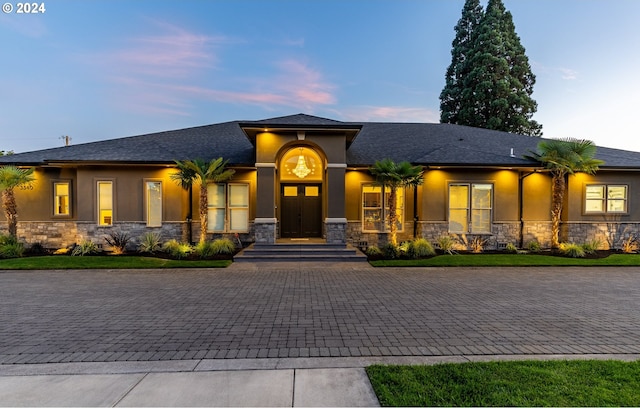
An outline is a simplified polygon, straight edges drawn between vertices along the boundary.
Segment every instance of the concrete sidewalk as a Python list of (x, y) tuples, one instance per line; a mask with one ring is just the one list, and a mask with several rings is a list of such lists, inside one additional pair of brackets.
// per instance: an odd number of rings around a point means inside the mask
[(612, 359), (630, 361), (639, 359), (640, 355), (607, 355), (530, 355), (363, 358), (303, 358), (228, 360), (198, 360), (141, 362), (32, 364), (34, 365), (0, 365), (0, 406), (86, 406), (90, 407), (105, 406), (293, 406), (380, 406), (363, 367), (373, 364), (434, 364), (438, 363), (499, 360), (564, 359)]

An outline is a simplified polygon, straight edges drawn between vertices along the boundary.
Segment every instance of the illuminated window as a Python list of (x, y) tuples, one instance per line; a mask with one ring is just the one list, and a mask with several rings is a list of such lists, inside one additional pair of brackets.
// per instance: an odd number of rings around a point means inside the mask
[(449, 232), (456, 233), (491, 233), (492, 206), (492, 184), (453, 184), (449, 186)]
[(98, 195), (97, 199), (98, 205), (98, 225), (103, 226), (109, 226), (113, 224), (113, 181), (98, 181), (97, 186)]
[(585, 189), (585, 213), (627, 213), (627, 207), (628, 187), (625, 185), (587, 185)]
[(162, 226), (162, 214), (163, 210), (162, 203), (162, 183), (159, 181), (146, 181), (145, 186), (146, 212), (147, 227), (158, 227)]
[(295, 147), (285, 153), (280, 162), (280, 179), (288, 181), (298, 181), (302, 180), (309, 181), (321, 181), (323, 174), (323, 165), (320, 156), (312, 149), (305, 147)]
[(70, 182), (56, 182), (53, 184), (54, 196), (54, 215), (59, 216), (68, 216), (71, 214), (70, 209)]
[[(380, 232), (389, 231), (389, 223), (388, 219), (389, 213), (390, 191), (386, 188), (382, 186), (369, 184), (362, 185), (362, 206), (363, 212), (362, 216), (363, 224), (363, 231)], [(404, 209), (404, 189), (400, 188), (396, 190), (396, 199), (397, 231), (403, 231)]]
[(249, 228), (249, 188), (248, 184), (208, 184), (208, 232), (246, 232)]

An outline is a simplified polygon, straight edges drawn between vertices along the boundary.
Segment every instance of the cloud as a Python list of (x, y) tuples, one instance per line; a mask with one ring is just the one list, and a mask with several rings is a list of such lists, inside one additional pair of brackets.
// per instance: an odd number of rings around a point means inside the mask
[[(49, 32), (44, 22), (42, 16), (30, 15), (23, 18), (18, 18), (24, 16), (14, 16), (10, 14), (0, 13), (0, 26), (4, 26), (24, 36), (32, 38), (40, 38), (44, 36)], [(11, 14), (15, 14), (15, 10), (14, 12)]]
[[(266, 66), (255, 76), (240, 73), (232, 67), (227, 67), (214, 51), (217, 46), (239, 42), (239, 40), (222, 36), (214, 37), (199, 34), (171, 24), (153, 21), (153, 34), (131, 38), (123, 48), (85, 57), (92, 64), (100, 68), (108, 81), (113, 85), (109, 90), (118, 105), (139, 112), (151, 114), (189, 115), (197, 101), (254, 105), (269, 110), (279, 107), (290, 107), (311, 112), (318, 106), (335, 104), (336, 100), (334, 93), (335, 86), (328, 82), (320, 71), (300, 59), (288, 58), (272, 62), (271, 66)], [(218, 86), (211, 83), (224, 84)]]
[(562, 79), (569, 80), (577, 80), (578, 78), (578, 72), (574, 70), (566, 68), (558, 68), (558, 70), (561, 74)]
[(391, 122), (416, 122), (439, 123), (439, 112), (432, 109), (419, 107), (387, 106), (358, 106), (343, 109), (336, 113), (341, 115), (348, 121), (368, 121)]
[(196, 34), (176, 26), (161, 22), (155, 22), (155, 26), (160, 32), (155, 34), (128, 39), (128, 46), (121, 50), (105, 54), (97, 59), (107, 62), (109, 67), (120, 74), (133, 76), (146, 75), (162, 78), (186, 78), (195, 71), (214, 67), (216, 59), (211, 49), (215, 45), (229, 41), (224, 37), (214, 37)]

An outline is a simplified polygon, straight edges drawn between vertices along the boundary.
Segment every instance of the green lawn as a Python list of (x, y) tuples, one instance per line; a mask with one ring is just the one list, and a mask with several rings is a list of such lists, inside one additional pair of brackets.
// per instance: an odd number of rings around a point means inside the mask
[(366, 369), (374, 389), (382, 406), (640, 406), (640, 362), (593, 361), (533, 361), (445, 364), (429, 366), (371, 366)]
[(577, 258), (572, 258), (556, 256), (532, 254), (458, 254), (456, 255), (439, 255), (431, 258), (414, 260), (408, 259), (384, 260), (369, 261), (374, 266), (437, 266), (441, 267), (452, 266), (640, 266), (640, 256), (636, 254), (612, 254), (607, 257), (595, 259)]
[(152, 269), (165, 268), (217, 268), (226, 267), (233, 262), (229, 260), (173, 260), (159, 258), (136, 256), (42, 256), (40, 257), (26, 257), (0, 260), (0, 269), (23, 270), (66, 269), (143, 269), (148, 268)]

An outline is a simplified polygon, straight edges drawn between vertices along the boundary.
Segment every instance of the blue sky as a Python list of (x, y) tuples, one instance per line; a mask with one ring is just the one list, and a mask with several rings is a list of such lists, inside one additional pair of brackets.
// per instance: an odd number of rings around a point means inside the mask
[[(439, 122), (439, 98), (450, 56), (454, 27), (460, 17), (464, 0), (265, 0), (81, 1), (47, 0), (44, 14), (26, 14), (11, 13), (0, 13), (1, 62), (0, 67), (0, 150), (28, 151), (63, 146), (62, 135), (69, 135), (73, 144), (235, 120), (249, 120), (304, 113), (346, 121), (388, 121)], [(598, 145), (640, 151), (640, 136), (636, 122), (640, 84), (640, 0), (503, 0), (513, 19), (537, 79), (533, 96), (539, 106), (534, 118), (543, 125), (544, 138), (572, 137), (590, 139)]]

